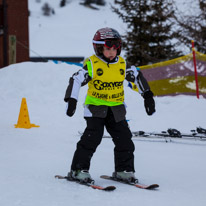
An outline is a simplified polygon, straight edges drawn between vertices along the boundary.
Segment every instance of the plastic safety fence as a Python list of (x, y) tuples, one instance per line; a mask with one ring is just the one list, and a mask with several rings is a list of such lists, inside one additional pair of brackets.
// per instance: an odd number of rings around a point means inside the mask
[[(196, 88), (194, 68), (193, 57), (192, 52), (190, 54), (171, 60), (150, 65), (144, 66), (139, 67), (145, 77), (148, 81), (155, 95), (155, 96), (174, 95), (184, 94), (187, 95), (196, 95)], [(196, 51), (196, 61), (198, 78), (199, 94), (206, 98), (206, 55)]]

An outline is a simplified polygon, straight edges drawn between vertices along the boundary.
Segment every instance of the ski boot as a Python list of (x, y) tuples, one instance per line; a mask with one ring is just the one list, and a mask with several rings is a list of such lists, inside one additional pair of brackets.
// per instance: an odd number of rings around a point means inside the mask
[(125, 171), (121, 171), (123, 172), (113, 172), (112, 177), (115, 179), (128, 183), (138, 183), (138, 179), (135, 177), (134, 172), (130, 171), (131, 172)]
[(92, 179), (90, 174), (89, 174), (88, 170), (75, 170), (77, 171), (72, 170), (68, 173), (68, 177), (72, 178), (73, 179), (82, 183), (87, 183), (94, 184), (94, 180)]

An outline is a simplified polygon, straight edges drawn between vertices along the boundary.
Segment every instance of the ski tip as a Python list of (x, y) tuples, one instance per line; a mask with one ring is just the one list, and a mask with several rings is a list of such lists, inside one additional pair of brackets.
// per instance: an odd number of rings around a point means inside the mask
[(152, 184), (147, 186), (146, 185), (145, 189), (152, 190), (159, 188), (159, 185), (157, 184)]
[(154, 184), (150, 186), (150, 189), (155, 189), (159, 188), (159, 185), (158, 184)]
[(67, 177), (65, 176), (57, 175), (53, 176), (58, 179), (67, 179)]
[(117, 188), (114, 186), (108, 186), (103, 189), (103, 190), (108, 191), (113, 191)]
[(112, 191), (116, 189), (116, 187), (114, 186), (110, 186), (104, 187), (93, 184), (89, 186), (92, 187), (94, 189), (102, 190), (107, 191)]

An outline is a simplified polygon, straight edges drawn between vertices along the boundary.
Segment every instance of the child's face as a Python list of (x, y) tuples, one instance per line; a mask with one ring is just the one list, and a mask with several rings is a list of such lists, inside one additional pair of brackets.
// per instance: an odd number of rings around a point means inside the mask
[(103, 54), (107, 59), (112, 60), (116, 57), (117, 53), (117, 49), (113, 48), (115, 47), (109, 48), (108, 48), (104, 46), (103, 49)]

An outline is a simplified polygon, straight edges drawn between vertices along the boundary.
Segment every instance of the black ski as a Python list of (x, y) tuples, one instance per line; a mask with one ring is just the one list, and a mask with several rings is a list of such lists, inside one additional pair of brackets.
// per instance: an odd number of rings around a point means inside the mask
[(101, 178), (114, 181), (126, 184), (137, 187), (137, 188), (146, 189), (150, 190), (158, 188), (160, 186), (157, 184), (153, 184), (147, 185), (140, 183), (126, 182), (115, 178), (111, 176), (105, 175), (103, 175), (99, 177), (101, 177)]
[[(201, 130), (201, 133), (199, 132), (194, 131), (196, 130), (191, 130), (191, 133), (182, 133), (176, 129), (170, 128), (166, 131), (158, 132), (153, 132), (137, 131), (133, 131), (132, 133), (134, 138), (135, 137), (154, 137), (152, 136), (159, 137), (166, 137), (177, 138), (190, 137), (194, 138), (205, 139), (206, 137), (206, 133), (203, 133), (205, 132)], [(200, 131), (200, 130), (197, 129), (197, 131)]]
[[(132, 131), (132, 134), (133, 138), (138, 137), (161, 137), (166, 139), (167, 142), (167, 139), (165, 138), (193, 138), (201, 140), (206, 140), (206, 129), (200, 128), (202, 127), (197, 127), (197, 129), (195, 130), (191, 130), (191, 133), (182, 133), (178, 130), (173, 128), (169, 128), (167, 131), (155, 132), (136, 131)], [(104, 135), (103, 138), (110, 138), (112, 137), (108, 135)], [(79, 135), (83, 135), (83, 132), (79, 131), (78, 130)]]
[(67, 176), (55, 175), (55, 178), (60, 179), (66, 179), (68, 181), (76, 182), (76, 183), (90, 187), (94, 189), (106, 191), (112, 191), (116, 189), (116, 188), (115, 186), (111, 186), (103, 187), (95, 184), (91, 182), (92, 183), (88, 182), (81, 182)]

